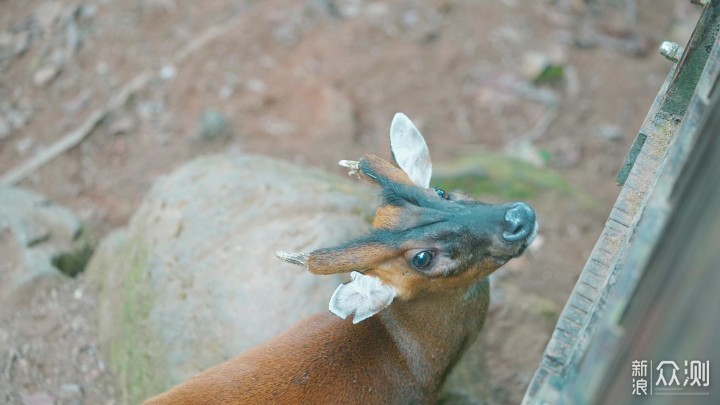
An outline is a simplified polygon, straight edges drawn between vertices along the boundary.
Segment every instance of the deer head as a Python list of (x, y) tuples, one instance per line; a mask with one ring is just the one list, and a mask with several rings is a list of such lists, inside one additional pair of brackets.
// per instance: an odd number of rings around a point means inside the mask
[(350, 168), (350, 174), (375, 184), (380, 188), (380, 202), (369, 234), (334, 247), (319, 249), (309, 253), (292, 253), (278, 252), (278, 257), (286, 261), (307, 267), (314, 274), (351, 273), (351, 281), (338, 287), (330, 300), (330, 311), (343, 318), (353, 315), (353, 322), (357, 323), (385, 309), (395, 300), (411, 301), (419, 296), (469, 288), (490, 274), (509, 260), (522, 254), (534, 239), (538, 229), (535, 212), (526, 204), (519, 202), (507, 204), (486, 204), (458, 193), (429, 188), (432, 166), (428, 148), (423, 137), (407, 116), (398, 112), (391, 123), (390, 141), (393, 158), (392, 163), (373, 155), (365, 155), (358, 161), (340, 160), (340, 165)]

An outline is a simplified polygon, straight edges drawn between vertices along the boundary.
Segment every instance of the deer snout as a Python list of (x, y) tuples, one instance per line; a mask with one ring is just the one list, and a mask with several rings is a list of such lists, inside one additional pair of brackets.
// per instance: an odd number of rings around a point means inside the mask
[(519, 202), (512, 205), (506, 212), (504, 216), (505, 226), (503, 233), (504, 240), (508, 242), (516, 242), (529, 237), (534, 232), (536, 225), (536, 215), (532, 208), (526, 204), (521, 202)]

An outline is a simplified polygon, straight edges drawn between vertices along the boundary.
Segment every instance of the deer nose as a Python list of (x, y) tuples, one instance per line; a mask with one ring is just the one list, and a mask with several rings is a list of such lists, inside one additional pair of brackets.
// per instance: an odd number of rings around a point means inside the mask
[(509, 242), (515, 242), (528, 237), (532, 232), (535, 226), (536, 219), (536, 215), (532, 208), (526, 204), (521, 202), (519, 202), (514, 204), (511, 208), (507, 210), (504, 217), (505, 223), (505, 229), (503, 233), (503, 238)]

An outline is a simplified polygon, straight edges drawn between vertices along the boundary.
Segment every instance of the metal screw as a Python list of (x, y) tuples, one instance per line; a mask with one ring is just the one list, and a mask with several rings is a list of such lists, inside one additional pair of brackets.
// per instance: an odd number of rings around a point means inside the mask
[(705, 6), (708, 2), (708, 0), (690, 0), (690, 3), (696, 5)]
[(667, 59), (671, 61), (676, 62), (681, 58), (685, 49), (678, 44), (674, 42), (668, 41), (664, 41), (659, 48), (659, 53)]

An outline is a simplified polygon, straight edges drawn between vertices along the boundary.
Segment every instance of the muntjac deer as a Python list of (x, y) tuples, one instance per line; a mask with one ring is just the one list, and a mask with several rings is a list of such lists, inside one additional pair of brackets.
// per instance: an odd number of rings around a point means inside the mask
[(535, 237), (538, 228), (534, 211), (523, 202), (492, 206), (461, 195), (429, 187), (432, 168), (428, 148), (421, 134), (404, 114), (398, 113), (392, 121), (390, 135), (394, 164), (372, 155), (365, 155), (358, 161), (341, 161), (354, 175), (380, 186), (380, 202), (369, 235), (336, 246), (307, 253), (277, 253), (281, 259), (303, 266), (316, 275), (351, 272), (351, 281), (339, 286), (330, 299), (329, 312), (320, 313), (301, 321), (285, 333), (226, 362), (205, 371), (164, 393), (148, 400), (147, 404), (371, 403), (427, 403), (435, 400), (447, 375), (478, 334), (484, 321), (489, 301), (489, 284), (487, 276), (509, 260), (522, 254)]

